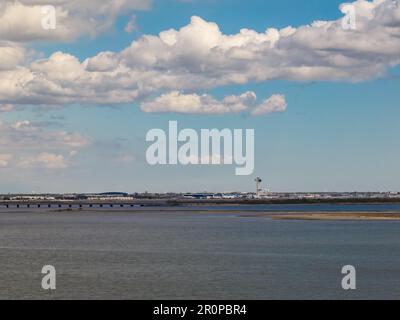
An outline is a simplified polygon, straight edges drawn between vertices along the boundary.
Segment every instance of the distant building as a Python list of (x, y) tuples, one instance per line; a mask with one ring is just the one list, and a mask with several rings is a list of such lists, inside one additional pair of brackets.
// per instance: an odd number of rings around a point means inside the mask
[(108, 193), (104, 193), (87, 195), (87, 199), (93, 201), (99, 200), (104, 201), (108, 201), (106, 200), (113, 201), (121, 201), (134, 200), (135, 198), (127, 193), (121, 192), (106, 192)]

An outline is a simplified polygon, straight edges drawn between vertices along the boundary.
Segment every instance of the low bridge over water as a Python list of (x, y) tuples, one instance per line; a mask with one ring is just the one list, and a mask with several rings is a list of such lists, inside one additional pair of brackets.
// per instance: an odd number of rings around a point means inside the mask
[(164, 206), (169, 204), (165, 201), (121, 201), (54, 201), (46, 201), (43, 200), (39, 201), (0, 201), (0, 210), (3, 209), (59, 209), (95, 209), (104, 208), (123, 209), (144, 207), (157, 206)]

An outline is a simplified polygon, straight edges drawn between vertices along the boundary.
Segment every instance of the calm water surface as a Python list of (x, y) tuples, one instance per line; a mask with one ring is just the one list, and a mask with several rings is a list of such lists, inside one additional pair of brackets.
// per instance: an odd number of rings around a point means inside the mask
[[(237, 216), (237, 212), (230, 214), (202, 214), (191, 212), (66, 212), (62, 213), (26, 212), (20, 211), (10, 213), (0, 212), (0, 299), (69, 299), (292, 299), (368, 298), (377, 299), (400, 299), (400, 222), (310, 221), (278, 221), (265, 218)], [(357, 291), (348, 292), (341, 290), (341, 267), (349, 264), (357, 267)], [(54, 265), (57, 270), (57, 290), (45, 293), (41, 288), (41, 268), (46, 264)]]

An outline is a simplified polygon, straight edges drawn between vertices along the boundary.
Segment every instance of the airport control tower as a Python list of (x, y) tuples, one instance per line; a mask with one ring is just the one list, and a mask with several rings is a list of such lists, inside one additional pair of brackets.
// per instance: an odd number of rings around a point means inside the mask
[(262, 179), (259, 177), (258, 176), (255, 180), (256, 184), (256, 196), (259, 197), (260, 195), (261, 190), (262, 192), (261, 188), (261, 185)]

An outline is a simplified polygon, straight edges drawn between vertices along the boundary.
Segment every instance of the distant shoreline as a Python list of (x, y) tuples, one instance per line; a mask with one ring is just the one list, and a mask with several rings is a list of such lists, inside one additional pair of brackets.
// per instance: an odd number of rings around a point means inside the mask
[(201, 205), (205, 204), (208, 205), (212, 204), (215, 205), (256, 205), (279, 204), (296, 204), (300, 205), (315, 204), (350, 204), (348, 205), (357, 204), (400, 204), (400, 199), (396, 198), (391, 199), (387, 198), (382, 199), (380, 198), (370, 198), (366, 199), (362, 198), (357, 199), (349, 198), (344, 199), (254, 199), (214, 200), (171, 200), (166, 202), (172, 205), (180, 205), (184, 204)]
[(224, 205), (225, 206), (234, 205), (238, 206), (243, 205), (313, 205), (313, 204), (342, 205), (373, 204), (400, 204), (400, 199), (396, 198), (360, 198), (358, 199), (350, 198), (344, 199), (217, 199), (150, 199), (120, 200), (46, 200), (4, 200), (0, 201), (0, 206), (13, 205), (19, 204), (24, 206), (28, 204), (33, 205), (70, 205), (74, 206), (85, 205), (125, 205), (141, 206), (145, 207), (154, 206), (177, 207), (182, 206)]
[(237, 211), (226, 209), (221, 210), (211, 209), (205, 209), (193, 206), (193, 208), (185, 208), (171, 207), (149, 208), (125, 209), (115, 208), (111, 210), (96, 208), (78, 208), (80, 207), (53, 209), (44, 208), (44, 210), (29, 210), (27, 207), (19, 211), (8, 210), (4, 211), (0, 211), (0, 213), (37, 213), (58, 214), (73, 213), (77, 214), (82, 213), (102, 213), (106, 214), (119, 213), (138, 214), (167, 213), (180, 215), (181, 214), (216, 215), (230, 215), (245, 218), (263, 218), (275, 220), (314, 221), (400, 221), (400, 211), (375, 211), (371, 212), (357, 211), (322, 211), (314, 212), (292, 211), (254, 211), (244, 210)]
[(400, 212), (361, 212), (314, 212), (312, 213), (294, 213), (278, 215), (267, 215), (271, 218), (277, 220), (312, 220), (335, 221), (400, 221)]

